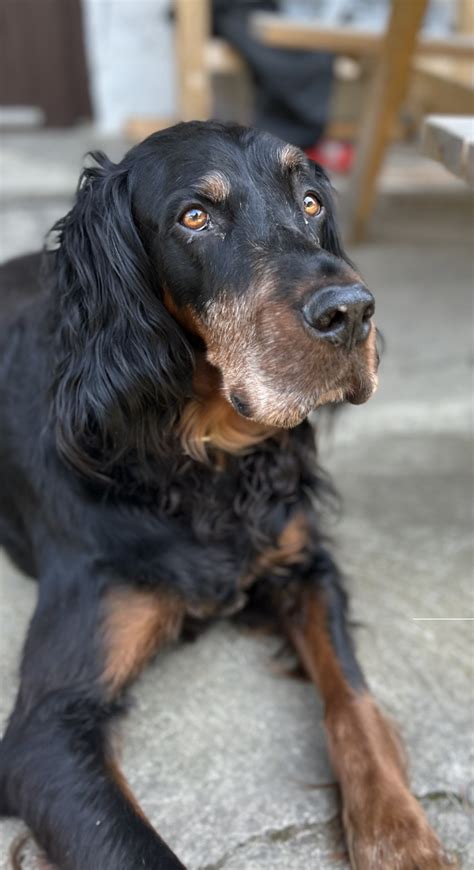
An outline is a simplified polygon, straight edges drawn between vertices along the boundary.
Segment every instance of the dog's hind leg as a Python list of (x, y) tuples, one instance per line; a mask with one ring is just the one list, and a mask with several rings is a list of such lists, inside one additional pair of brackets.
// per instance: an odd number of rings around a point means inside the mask
[(325, 709), (325, 725), (331, 762), (340, 784), (343, 804), (343, 819), (352, 867), (357, 870), (439, 870), (450, 865), (436, 836), (429, 826), (421, 807), (409, 791), (402, 745), (395, 731), (382, 714), (370, 694), (355, 656), (346, 619), (346, 598), (337, 569), (329, 555), (322, 551), (315, 557), (313, 569), (297, 587), (295, 596), (278, 595), (278, 605), (283, 624), (307, 673), (320, 689)]
[(93, 584), (89, 577), (79, 578), (60, 592), (42, 583), (39, 602), (31, 623), (23, 655), (20, 687), (16, 704), (0, 748), (0, 804), (4, 811), (22, 816), (49, 858), (63, 870), (136, 870), (141, 867), (157, 870), (174, 870), (184, 867), (152, 828), (132, 795), (114, 759), (110, 736), (109, 722), (121, 708), (121, 698), (127, 685), (159, 647), (179, 634), (184, 610), (178, 598), (160, 590)]

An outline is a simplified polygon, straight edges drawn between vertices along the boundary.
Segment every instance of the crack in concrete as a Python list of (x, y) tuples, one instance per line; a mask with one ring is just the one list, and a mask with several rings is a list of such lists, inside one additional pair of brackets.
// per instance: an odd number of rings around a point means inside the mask
[(221, 858), (214, 862), (200, 866), (197, 870), (223, 870), (226, 864), (235, 854), (251, 845), (261, 843), (272, 843), (287, 842), (293, 839), (301, 833), (311, 833), (315, 834), (325, 830), (337, 827), (339, 832), (340, 822), (340, 815), (336, 814), (324, 822), (310, 822), (288, 825), (280, 829), (269, 829), (260, 833), (252, 835), (243, 841), (238, 843), (224, 854)]
[[(337, 827), (339, 834), (342, 830), (340, 814), (336, 814), (325, 822), (308, 822), (301, 824), (292, 824), (279, 829), (269, 829), (257, 834), (255, 834), (240, 842), (230, 849), (217, 861), (201, 865), (197, 870), (225, 870), (226, 863), (243, 849), (258, 843), (286, 843), (303, 833), (309, 833), (316, 834), (332, 828), (333, 830)], [(472, 811), (474, 807), (467, 797), (446, 789), (440, 789), (414, 795), (418, 801), (434, 802), (446, 801), (467, 812)]]
[(414, 795), (419, 802), (426, 801), (432, 803), (445, 800), (459, 808), (467, 812), (474, 810), (474, 805), (466, 795), (458, 794), (457, 792), (446, 789), (440, 789), (438, 790), (434, 790), (421, 794), (416, 794)]

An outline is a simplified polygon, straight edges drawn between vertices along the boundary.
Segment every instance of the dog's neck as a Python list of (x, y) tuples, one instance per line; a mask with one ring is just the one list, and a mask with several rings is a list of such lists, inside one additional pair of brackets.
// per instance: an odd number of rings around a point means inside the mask
[(163, 296), (164, 305), (170, 313), (181, 325), (192, 343), (199, 342), (199, 349), (195, 348), (195, 369), (193, 379), (193, 398), (187, 402), (179, 418), (177, 430), (184, 453), (199, 461), (208, 461), (211, 451), (214, 455), (216, 465), (225, 465), (225, 454), (243, 454), (253, 446), (283, 430), (255, 422), (239, 415), (226, 399), (222, 390), (222, 379), (219, 371), (206, 360), (205, 351), (205, 342), (195, 317), (188, 309), (177, 306), (169, 290), (165, 288)]
[(194, 397), (185, 405), (178, 424), (178, 433), (184, 452), (198, 461), (207, 461), (210, 451), (222, 453), (242, 454), (258, 443), (281, 432), (279, 429), (249, 420), (239, 415), (224, 397), (221, 390), (221, 381), (218, 371), (207, 362), (202, 354), (198, 354), (193, 382)]

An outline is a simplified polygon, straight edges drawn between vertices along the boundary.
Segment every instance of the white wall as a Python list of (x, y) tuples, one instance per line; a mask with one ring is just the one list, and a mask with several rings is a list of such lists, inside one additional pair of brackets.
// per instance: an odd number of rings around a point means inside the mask
[(82, 0), (83, 4), (86, 48), (90, 73), (91, 88), (97, 126), (103, 133), (119, 133), (130, 115), (171, 116), (175, 113), (174, 48), (172, 24), (167, 19), (168, 0)]

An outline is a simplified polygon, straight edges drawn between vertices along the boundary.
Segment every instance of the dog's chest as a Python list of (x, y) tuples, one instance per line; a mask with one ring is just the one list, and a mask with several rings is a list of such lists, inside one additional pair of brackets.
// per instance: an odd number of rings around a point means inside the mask
[[(128, 574), (142, 582), (170, 583), (170, 587), (184, 596), (189, 606), (189, 612), (201, 616), (210, 616), (238, 609), (251, 585), (263, 576), (281, 584), (304, 558), (314, 541), (314, 516), (310, 494), (318, 487), (313, 435), (309, 427), (306, 431), (292, 433), (284, 449), (278, 443), (266, 443), (244, 456), (227, 456), (225, 463), (203, 464), (184, 457), (156, 476), (156, 486), (135, 492), (134, 513), (129, 515), (134, 528), (134, 545), (131, 551), (123, 541), (118, 550), (117, 572), (124, 571), (123, 555), (128, 562)], [(165, 557), (159, 548), (164, 533), (167, 539)]]
[[(271, 577), (280, 582), (291, 575), (292, 568), (303, 561), (308, 551), (311, 519), (311, 509), (308, 491), (314, 483), (314, 452), (307, 453), (297, 441), (286, 450), (258, 449), (245, 456), (232, 458), (222, 469), (189, 465), (171, 481), (175, 509), (210, 563), (216, 567), (216, 596), (193, 605), (197, 615), (238, 609), (244, 600), (246, 591), (258, 578)], [(221, 565), (224, 553), (225, 566)]]

